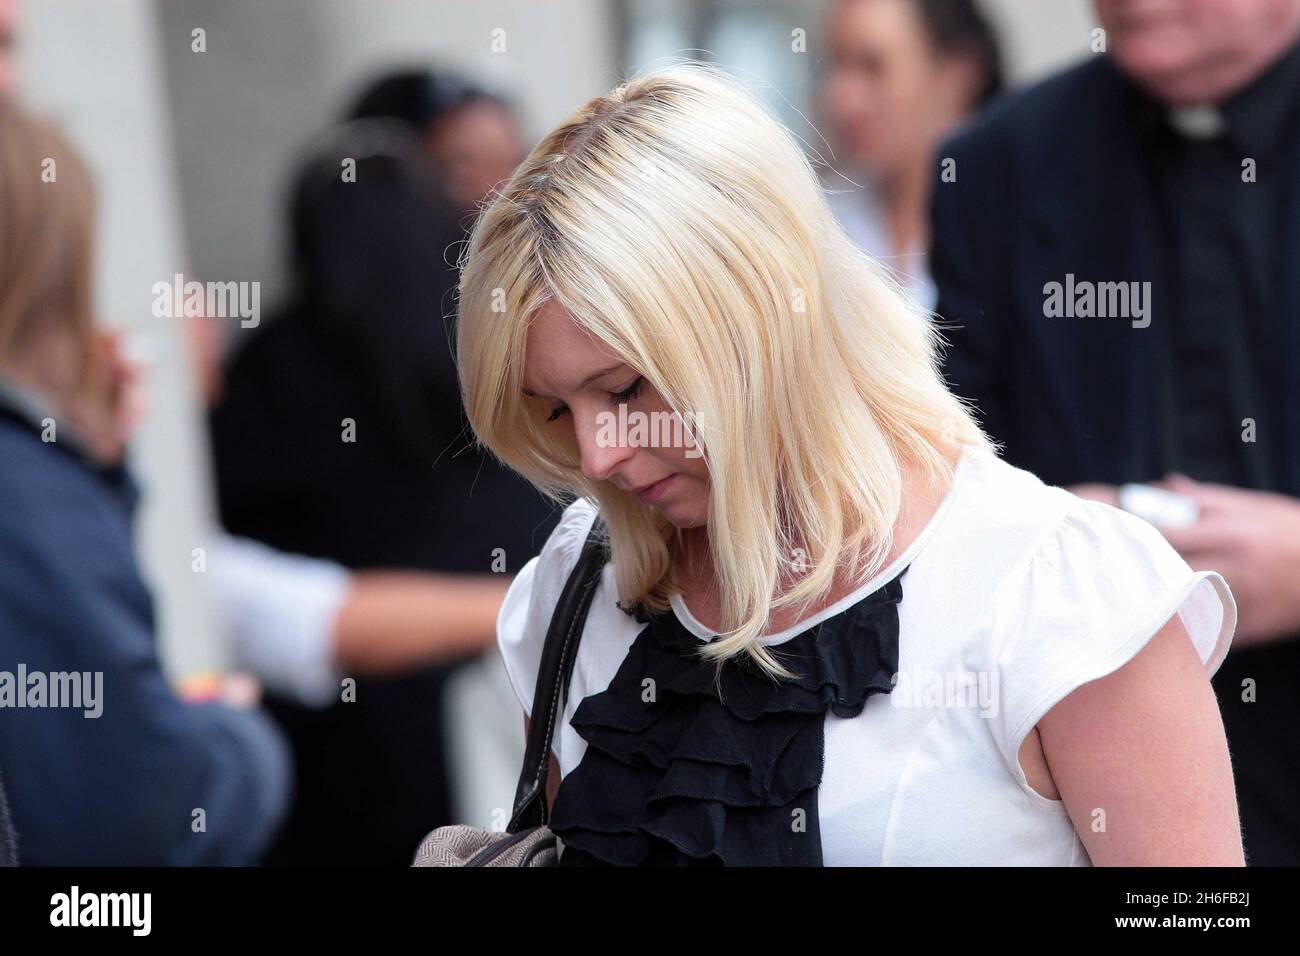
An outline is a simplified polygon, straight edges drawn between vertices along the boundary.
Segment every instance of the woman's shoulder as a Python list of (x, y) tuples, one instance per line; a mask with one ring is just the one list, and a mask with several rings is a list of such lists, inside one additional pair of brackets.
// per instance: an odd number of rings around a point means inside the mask
[(497, 619), (497, 642), (513, 687), (526, 713), (530, 713), (535, 681), (547, 629), (565, 583), (576, 564), (598, 514), (596, 504), (580, 497), (567, 507), (539, 553), (521, 568), (508, 589)]
[(1036, 654), (1054, 647), (1069, 655), (1081, 644), (1095, 650), (1109, 644), (1114, 649), (1152, 635), (1175, 613), (1182, 615), (1210, 675), (1223, 660), (1236, 622), (1236, 606), (1225, 580), (1215, 570), (1194, 571), (1154, 525), (1129, 512), (1057, 488), (989, 453), (978, 453), (963, 480), (966, 499), (949, 554), (983, 595), (984, 617), (992, 626), (993, 654), (1036, 646)]
[(1013, 570), (1023, 572), (1055, 569), (1079, 576), (1107, 568), (1163, 576), (1182, 576), (1191, 570), (1155, 526), (1131, 513), (1094, 500), (1082, 498), (1061, 487), (1047, 485), (1036, 476), (989, 453), (973, 454), (972, 474), (967, 486), (972, 491), (968, 515), (973, 512), (978, 534), (993, 547), (1001, 546)]
[(980, 670), (997, 675), (1000, 703), (992, 722), (994, 733), (1014, 774), (1019, 772), (1016, 757), (1025, 738), (1043, 714), (1074, 689), (1113, 672), (1133, 658), (1170, 620), (1179, 618), (1209, 678), (1214, 675), (1228, 650), (1236, 623), (1236, 605), (1223, 576), (1212, 570), (1193, 570), (1155, 526), (1130, 513), (1044, 484), (1033, 476), (999, 460), (984, 463), (989, 523), (982, 531), (996, 538), (999, 526), (1019, 540), (1006, 556), (1002, 574), (990, 583), (982, 627), (984, 659)]
[(1051, 556), (1093, 560), (1105, 555), (1120, 560), (1139, 555), (1166, 565), (1181, 564), (1181, 559), (1155, 527), (1132, 514), (1096, 501), (1082, 498), (1063, 488), (1046, 484), (1031, 472), (1018, 468), (990, 452), (972, 450), (963, 463), (962, 487), (966, 496), (959, 525), (969, 538), (982, 544), (1008, 571), (1023, 569), (1036, 559), (1049, 560)]
[(948, 501), (942, 506), (947, 512), (941, 524), (946, 556), (981, 592), (990, 590), (1022, 566), (1074, 509), (1077, 499), (1063, 489), (1047, 485), (1031, 473), (1011, 465), (988, 449), (966, 448), (959, 462)]

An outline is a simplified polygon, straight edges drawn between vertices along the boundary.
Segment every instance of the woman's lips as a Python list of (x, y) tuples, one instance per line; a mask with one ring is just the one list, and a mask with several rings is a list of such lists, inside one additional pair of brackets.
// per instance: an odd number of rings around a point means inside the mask
[(670, 491), (674, 480), (678, 476), (674, 474), (633, 493), (644, 503), (652, 504), (659, 500)]

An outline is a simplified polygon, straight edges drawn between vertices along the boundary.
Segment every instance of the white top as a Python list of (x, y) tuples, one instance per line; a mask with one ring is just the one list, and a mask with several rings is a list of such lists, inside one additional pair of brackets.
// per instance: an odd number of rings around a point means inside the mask
[[(1209, 678), (1223, 661), (1236, 626), (1236, 605), (1224, 580), (1216, 572), (1193, 572), (1155, 528), (1135, 516), (1050, 486), (984, 451), (966, 450), (940, 507), (906, 552), (855, 593), (764, 642), (778, 644), (854, 604), (906, 569), (899, 608), (899, 676), (891, 693), (870, 696), (858, 717), (825, 719), (825, 767), (817, 798), (825, 865), (1092, 865), (1061, 802), (1031, 789), (1017, 758), (1022, 741), (1046, 712), (1077, 687), (1119, 669), (1177, 612), (1191, 637)], [(551, 613), (597, 513), (591, 503), (581, 499), (569, 507), (539, 556), (522, 568), (509, 590), (498, 619), (498, 641), (514, 690), (527, 714)], [(612, 565), (607, 565), (593, 599), (554, 747), (562, 777), (579, 764), (586, 745), (568, 723), (582, 698), (606, 689), (643, 625), (617, 607)], [(676, 597), (672, 612), (704, 642), (713, 636)]]

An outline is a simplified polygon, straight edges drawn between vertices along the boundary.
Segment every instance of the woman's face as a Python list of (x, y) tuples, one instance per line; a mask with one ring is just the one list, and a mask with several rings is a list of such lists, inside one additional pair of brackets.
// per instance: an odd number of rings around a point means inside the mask
[(448, 194), (461, 210), (474, 211), (479, 203), (489, 199), (493, 190), (509, 178), (528, 150), (512, 115), (504, 107), (485, 101), (462, 106), (432, 126), (425, 137), (425, 146), (435, 166), (442, 173)]
[(675, 415), (650, 383), (580, 326), (562, 306), (552, 300), (536, 314), (528, 334), (523, 381), (524, 394), (545, 405), (552, 419), (546, 427), (573, 429), (580, 452), (582, 473), (593, 482), (605, 481), (633, 495), (680, 529), (705, 525), (710, 487), (707, 465), (680, 417)]
[(888, 183), (921, 163), (926, 163), (943, 134), (964, 116), (973, 93), (971, 64), (936, 54), (914, 0), (843, 0), (835, 5), (828, 21), (829, 58), (820, 104), (835, 139), (850, 165)]

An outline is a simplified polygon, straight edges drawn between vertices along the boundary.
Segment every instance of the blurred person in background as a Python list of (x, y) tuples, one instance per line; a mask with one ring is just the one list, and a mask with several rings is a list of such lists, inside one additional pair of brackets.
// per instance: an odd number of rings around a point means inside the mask
[[(258, 862), (288, 807), (291, 785), (288, 751), (272, 724), (253, 709), (184, 701), (171, 690), (158, 663), (151, 598), (133, 554), (130, 523), (138, 492), (122, 461), (127, 437), (137, 413), (119, 335), (96, 332), (92, 312), (93, 190), (87, 169), (63, 137), (10, 102), (0, 102), (0, 461), (0, 704), (0, 761), (21, 860), (31, 864), (246, 864)], [(82, 706), (61, 706), (52, 696), (57, 686), (80, 688)]]
[[(15, 81), (15, 67), (12, 53), (14, 42), (13, 28), (14, 10), (14, 0), (0, 0), (0, 99), (10, 95)], [(0, 865), (7, 866), (16, 865), (17, 857), (3, 784), (3, 767), (0, 765)]]
[(1007, 460), (1078, 493), (1143, 513), (1141, 482), (1175, 492), (1182, 519), (1152, 518), (1192, 567), (1220, 569), (1236, 596), (1241, 616), (1234, 648), (1214, 680), (1234, 760), (1248, 862), (1254, 865), (1300, 865), (1300, 378), (1293, 367), (1300, 353), (1300, 7), (1300, 0), (1096, 0), (1105, 54), (1006, 100), (942, 148), (957, 164), (956, 182), (934, 181), (932, 265), (940, 293), (938, 314), (953, 327), (946, 372), (957, 393), (975, 401), (990, 436), (1004, 444)]
[(462, 213), (473, 214), (496, 186), (508, 178), (527, 151), (518, 123), (507, 100), (451, 72), (414, 69), (395, 72), (380, 78), (364, 91), (351, 112), (352, 119), (383, 118), (401, 121), (418, 136), (423, 150), (447, 197)]
[(832, 209), (850, 236), (865, 251), (890, 266), (916, 302), (927, 310), (934, 308), (936, 292), (925, 261), (928, 227), (927, 215), (934, 158), (941, 139), (999, 93), (1003, 84), (1000, 48), (994, 30), (974, 0), (836, 0), (826, 23), (830, 55), (821, 93), (821, 108), (837, 162), (826, 182)]
[[(554, 510), (533, 489), (474, 446), (466, 430), (452, 350), (456, 263), (467, 215), (505, 158), (478, 175), (438, 167), (436, 156), (474, 154), (474, 143), (429, 151), (442, 112), (466, 121), (481, 97), (471, 90), (468, 97), (432, 95), (416, 108), (391, 106), (392, 98), (363, 96), (357, 117), (321, 142), (297, 179), (291, 208), (296, 293), (232, 360), (212, 422), (222, 521), (229, 532), (258, 539), (277, 549), (335, 561), (351, 569), (415, 569), (475, 575), (515, 571), (544, 541), (555, 521)], [(359, 679), (355, 700), (316, 711), (273, 697), (270, 707), (292, 738), (300, 781), (299, 800), (272, 862), (316, 863), (340, 859), (362, 864), (406, 864), (423, 834), (454, 817), (443, 696), (453, 664), (384, 680)], [(346, 158), (355, 159), (355, 182), (340, 174)]]
[[(279, 551), (260, 542), (215, 530), (209, 543), (207, 569), (216, 597), (215, 607), (235, 667), (252, 675), (269, 690), (304, 707), (324, 707), (340, 701), (347, 676), (399, 674), (485, 650), (494, 643), (496, 617), (507, 586), (504, 576), (438, 574), (403, 570), (350, 571), (335, 561)], [(211, 408), (223, 395), (218, 319), (186, 316), (186, 340), (203, 404)]]
[[(350, 572), (333, 561), (279, 552), (258, 542), (217, 531), (208, 543), (208, 576), (215, 592), (215, 607), (233, 667), (285, 698), (309, 707), (324, 707), (341, 699), (345, 675), (379, 675), (400, 673), (477, 652), (494, 640), (496, 615), (507, 583), (499, 578), (442, 575), (401, 571)], [(219, 398), (222, 386), (217, 320), (206, 317), (185, 317), (188, 344), (202, 400), (209, 406)], [(193, 701), (248, 694), (249, 680), (241, 675), (181, 675), (176, 682), (184, 699)], [(0, 0), (0, 98), (16, 92), (12, 53), (18, 37), (14, 3)], [(146, 373), (139, 364), (119, 362), (121, 402), (143, 409)], [(4, 850), (7, 815), (0, 791), (0, 851)]]
[[(508, 100), (452, 71), (415, 68), (394, 71), (379, 78), (364, 90), (349, 113), (353, 120), (389, 120), (401, 122), (418, 138), (421, 153), (466, 232), (494, 189), (509, 177), (524, 155), (525, 145), (517, 118)], [(457, 667), (442, 687), (451, 804), (455, 820), (491, 825), (495, 813), (512, 800), (522, 754), (513, 722), (501, 719), (513, 706), (513, 693), (498, 654), (486, 654)], [(480, 498), (490, 493), (482, 481), (508, 484), (511, 480), (490, 457), (482, 458), (476, 449), (470, 458), (483, 461), (475, 487)], [(536, 500), (528, 495), (525, 508), (536, 507)], [(541, 518), (548, 530), (554, 523), (548, 515)]]

